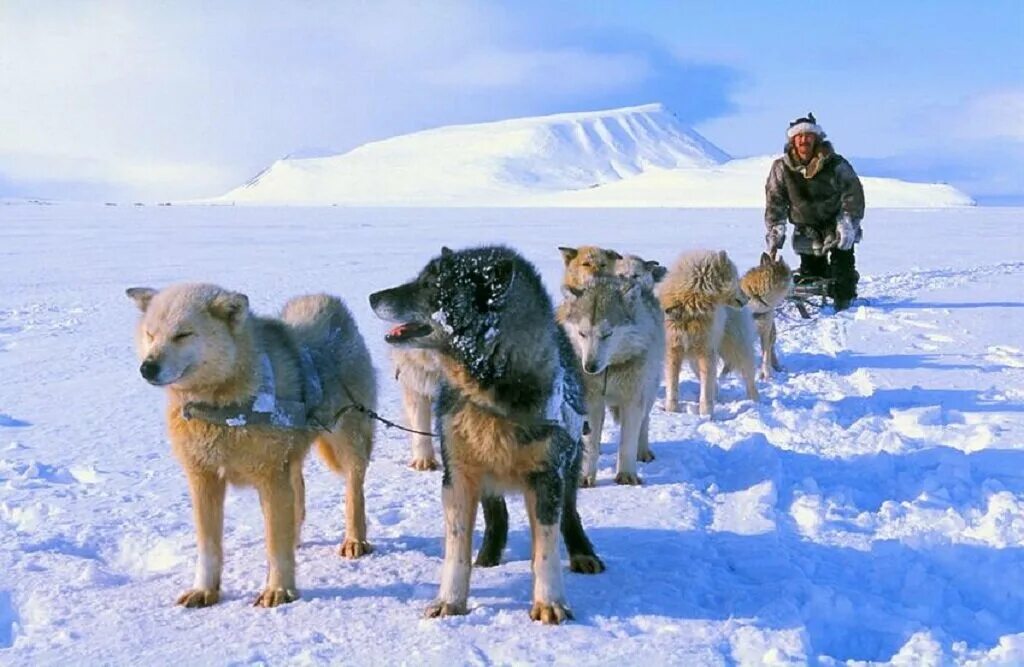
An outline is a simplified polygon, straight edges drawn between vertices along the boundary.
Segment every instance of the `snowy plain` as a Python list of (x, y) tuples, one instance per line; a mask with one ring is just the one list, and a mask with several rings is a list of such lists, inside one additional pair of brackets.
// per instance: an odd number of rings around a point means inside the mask
[[(530, 623), (529, 533), (521, 501), (511, 501), (511, 537), (501, 567), (474, 571), (468, 617), (425, 621), (421, 612), (437, 591), (442, 553), (439, 474), (410, 471), (406, 436), (381, 428), (366, 483), (372, 555), (354, 562), (340, 559), (342, 481), (311, 456), (306, 465), (308, 518), (298, 558), (301, 601), (269, 611), (250, 607), (265, 573), (262, 523), (255, 491), (228, 492), (223, 602), (205, 611), (174, 607), (175, 596), (189, 584), (195, 553), (188, 489), (165, 439), (162, 393), (140, 379), (131, 339), (137, 313), (124, 288), (202, 279), (245, 292), (258, 312), (274, 313), (290, 295), (330, 291), (347, 300), (375, 357), (385, 416), (402, 414), (380, 323), (368, 310), (367, 294), (407, 279), (444, 244), (509, 243), (537, 265), (554, 297), (562, 270), (556, 246), (594, 243), (668, 262), (685, 248), (725, 248), (743, 270), (756, 262), (764, 238), (759, 210), (402, 209), (58, 206), (0, 205), (0, 664), (638, 664), (661, 665), (856, 664), (1021, 664), (1024, 660), (1024, 333), (1024, 209), (869, 210), (859, 257), (864, 303), (844, 313), (802, 322), (790, 313), (780, 320), (781, 358), (788, 372), (761, 386), (761, 402), (746, 401), (736, 380), (725, 381), (715, 420), (653, 410), (651, 442), (657, 460), (640, 466), (643, 487), (613, 485), (615, 428), (605, 431), (598, 487), (580, 493), (581, 517), (609, 570), (600, 576), (566, 575), (567, 593), (577, 621), (557, 628)], [(692, 405), (697, 383), (687, 374), (680, 395)]]

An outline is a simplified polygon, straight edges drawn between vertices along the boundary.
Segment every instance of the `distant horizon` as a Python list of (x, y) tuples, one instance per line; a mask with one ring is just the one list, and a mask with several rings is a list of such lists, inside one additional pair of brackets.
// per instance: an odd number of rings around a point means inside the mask
[[(338, 154), (373, 141), (435, 127), (661, 103), (731, 156), (756, 156), (778, 152), (788, 121), (813, 110), (839, 151), (854, 162), (903, 180), (950, 183), (980, 202), (1024, 202), (1024, 9), (1024, 3), (1002, 0), (973, 5), (947, 0), (921, 6), (870, 0), (852, 5), (742, 2), (711, 6), (651, 1), (605, 6), (573, 0), (553, 5), (531, 0), (512, 5), (445, 0), (427, 6), (393, 0), (378, 3), (288, 4), (267, 0), (246, 3), (244, 14), (232, 6), (197, 3), (47, 3), (13, 0), (0, 4), (0, 164), (0, 196), (81, 200), (183, 199), (215, 196), (237, 186), (282, 155), (330, 146)], [(798, 58), (785, 45), (809, 42)]]

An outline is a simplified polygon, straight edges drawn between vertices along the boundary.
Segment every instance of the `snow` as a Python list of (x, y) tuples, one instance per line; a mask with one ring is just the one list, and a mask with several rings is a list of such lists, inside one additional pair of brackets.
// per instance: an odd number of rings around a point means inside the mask
[[(510, 500), (510, 541), (499, 568), (473, 571), (469, 616), (440, 620), (420, 618), (438, 588), (442, 551), (440, 474), (410, 471), (408, 435), (380, 428), (365, 490), (372, 555), (348, 562), (334, 553), (342, 532), (342, 482), (312, 456), (306, 466), (308, 519), (297, 561), (302, 600), (271, 611), (250, 607), (265, 574), (262, 518), (254, 491), (233, 489), (228, 495), (223, 599), (210, 610), (182, 610), (172, 601), (190, 582), (196, 553), (187, 485), (165, 439), (163, 394), (140, 379), (131, 339), (138, 309), (123, 295), (125, 287), (204, 279), (247, 293), (256, 312), (273, 313), (296, 294), (329, 291), (345, 298), (371, 348), (381, 387), (380, 414), (400, 420), (402, 404), (383, 340), (388, 325), (372, 316), (366, 295), (409, 279), (440, 247), (507, 242), (536, 264), (554, 298), (563, 262), (555, 246), (594, 243), (670, 263), (684, 248), (722, 247), (744, 268), (756, 263), (764, 234), (758, 210), (405, 209), (9, 206), (0, 209), (0, 535), (0, 664), (266, 663), (479, 664), (541, 663), (1018, 665), (1024, 658), (1024, 343), (1021, 292), (1021, 209), (869, 210), (859, 256), (864, 302), (848, 312), (806, 322), (788, 315), (780, 320), (781, 360), (789, 372), (761, 385), (761, 402), (746, 401), (738, 379), (725, 380), (714, 422), (691, 414), (651, 413), (653, 462), (640, 465), (643, 487), (615, 486), (615, 427), (604, 433), (598, 488), (580, 491), (581, 517), (608, 571), (595, 577), (565, 573), (566, 592), (577, 621), (556, 629), (530, 623), (529, 532), (521, 499)], [(681, 397), (695, 402), (697, 382), (686, 374)]]
[[(437, 128), (369, 143), (341, 155), (300, 159), (293, 157), (278, 160), (247, 183), (214, 200), (221, 203), (254, 204), (318, 204), (428, 206), (663, 207), (728, 207), (763, 206), (763, 191), (772, 156), (734, 160), (690, 127), (686, 127), (662, 104), (651, 104), (603, 111), (570, 113)], [(973, 205), (971, 198), (949, 185), (912, 183), (886, 178), (865, 178), (864, 184), (869, 207), (944, 207)]]

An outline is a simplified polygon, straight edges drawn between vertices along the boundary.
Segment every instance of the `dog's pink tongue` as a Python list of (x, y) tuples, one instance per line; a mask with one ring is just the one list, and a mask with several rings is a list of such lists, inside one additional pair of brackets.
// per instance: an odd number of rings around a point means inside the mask
[(404, 323), (394, 327), (394, 328), (389, 331), (388, 336), (394, 338), (400, 338), (413, 326), (408, 323)]

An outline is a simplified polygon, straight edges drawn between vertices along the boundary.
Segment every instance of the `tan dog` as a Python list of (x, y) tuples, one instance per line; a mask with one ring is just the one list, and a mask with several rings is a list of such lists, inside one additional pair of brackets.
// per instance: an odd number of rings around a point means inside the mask
[(222, 542), (226, 485), (254, 485), (259, 493), (265, 523), (269, 569), (265, 587), (255, 604), (270, 608), (299, 598), (295, 580), (295, 551), (304, 514), (303, 460), (315, 440), (322, 458), (332, 470), (347, 473), (346, 536), (340, 548), (341, 555), (352, 559), (367, 552), (363, 483), (373, 441), (373, 423), (360, 410), (346, 410), (357, 403), (373, 410), (376, 400), (376, 383), (368, 351), (346, 306), (337, 298), (319, 294), (294, 298), (286, 304), (280, 320), (263, 318), (250, 314), (247, 296), (207, 284), (181, 284), (159, 291), (145, 287), (126, 290), (142, 312), (135, 334), (142, 375), (151, 384), (168, 389), (167, 419), (171, 445), (188, 478), (196, 523), (198, 558), (193, 586), (178, 598), (178, 605), (202, 608), (218, 602), (223, 559)]
[(617, 251), (593, 246), (581, 246), (577, 248), (567, 247), (559, 247), (565, 266), (563, 281), (563, 288), (581, 289), (590, 284), (596, 277), (614, 275), (617, 261), (623, 258)]
[(748, 301), (747, 306), (753, 313), (761, 345), (761, 364), (760, 375), (762, 379), (770, 379), (774, 371), (783, 370), (777, 355), (776, 347), (777, 331), (774, 312), (790, 292), (793, 284), (792, 273), (784, 259), (762, 252), (759, 264), (745, 273), (740, 282), (740, 286)]
[[(729, 355), (746, 376), (748, 364), (743, 359), (749, 359), (748, 398), (757, 399), (756, 387), (753, 383), (753, 349), (743, 353), (745, 346), (753, 343), (753, 324), (747, 330), (742, 309), (731, 308), (738, 292), (738, 271), (724, 250), (717, 252), (702, 250), (683, 254), (667, 275), (659, 291), (659, 299), (666, 316), (666, 355), (665, 378), (666, 388), (665, 411), (678, 412), (678, 382), (682, 361), (688, 361), (694, 366), (700, 382), (699, 413), (711, 417), (717, 393), (717, 366), (720, 355)], [(728, 330), (731, 340), (727, 346), (722, 344)]]
[(437, 395), (439, 383), (441, 379), (441, 365), (436, 353), (428, 350), (408, 348), (394, 348), (391, 353), (396, 378), (402, 390), (403, 402), (409, 428), (419, 433), (411, 433), (412, 458), (409, 465), (415, 470), (429, 471), (438, 469), (438, 463), (435, 457), (431, 435), (433, 402)]

